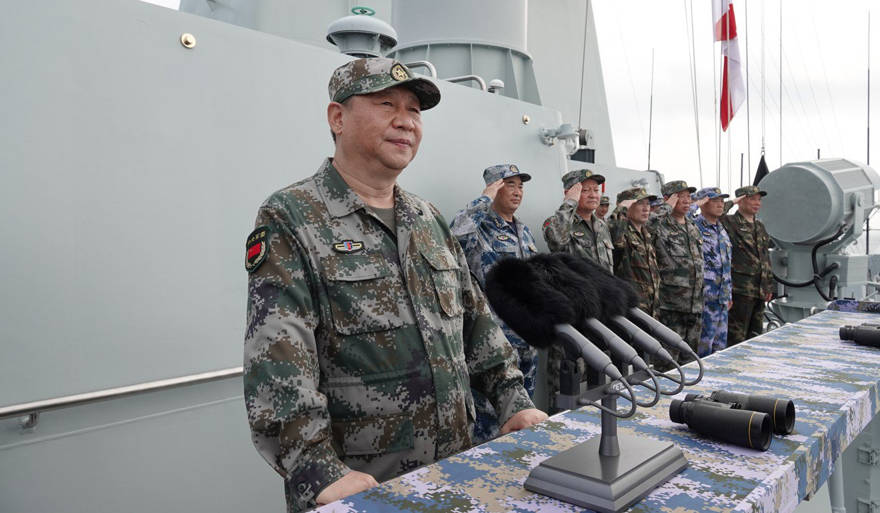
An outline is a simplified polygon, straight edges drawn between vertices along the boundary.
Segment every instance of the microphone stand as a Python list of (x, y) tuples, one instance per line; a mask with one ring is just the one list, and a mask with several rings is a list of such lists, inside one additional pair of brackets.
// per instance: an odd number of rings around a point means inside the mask
[[(681, 450), (672, 443), (625, 434), (618, 434), (616, 419), (634, 414), (636, 398), (632, 386), (653, 378), (647, 371), (631, 372), (629, 363), (616, 360), (612, 364), (623, 373), (623, 379), (613, 380), (587, 363), (586, 381), (597, 386), (589, 387), (573, 402), (572, 387), (557, 396), (557, 407), (564, 407), (575, 401), (577, 406), (590, 405), (599, 407), (596, 401), (601, 399), (601, 434), (545, 460), (532, 470), (524, 484), (526, 489), (570, 503), (604, 513), (618, 513), (626, 509), (685, 468), (688, 464)], [(632, 402), (633, 409), (625, 415), (616, 414), (618, 395)], [(564, 338), (585, 337), (574, 330), (557, 333)], [(660, 394), (659, 385), (655, 393)]]

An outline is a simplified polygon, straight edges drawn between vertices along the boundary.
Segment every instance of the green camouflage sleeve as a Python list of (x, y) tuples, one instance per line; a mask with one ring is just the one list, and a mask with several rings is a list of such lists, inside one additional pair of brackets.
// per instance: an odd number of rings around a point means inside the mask
[(471, 386), (481, 392), (490, 399), (498, 417), (501, 426), (518, 411), (535, 407), (523, 386), (523, 376), (518, 367), (517, 356), (501, 329), (493, 319), (484, 295), (469, 270), (464, 253), (459, 245), (455, 243), (457, 260), (462, 269), (461, 282), (463, 287), (462, 296), (464, 311), (463, 339)]
[(566, 198), (554, 214), (546, 220), (543, 225), (543, 235), (551, 252), (562, 251), (571, 239), (572, 221), (576, 213), (578, 202)]
[(331, 445), (330, 421), (326, 397), (317, 390), (320, 379), (315, 336), (319, 317), (313, 297), (316, 279), (304, 251), (290, 229), (286, 218), (270, 206), (263, 206), (257, 215), (256, 226), (267, 228), (269, 234), (266, 258), (249, 276), (244, 359), (244, 398), (253, 442), (259, 452), (280, 475), (290, 482), (289, 488), (298, 494), (291, 498), (303, 510), (315, 505), (314, 499), (324, 488), (350, 471), (340, 460)]
[(733, 207), (735, 204), (732, 200), (727, 200), (724, 202), (724, 206), (723, 215), (728, 213)]
[(776, 283), (773, 277), (772, 268), (769, 251), (771, 239), (764, 225), (759, 220), (755, 223), (760, 223), (761, 237), (762, 244), (759, 249), (760, 253), (761, 275), (761, 295), (762, 299), (776, 290)]

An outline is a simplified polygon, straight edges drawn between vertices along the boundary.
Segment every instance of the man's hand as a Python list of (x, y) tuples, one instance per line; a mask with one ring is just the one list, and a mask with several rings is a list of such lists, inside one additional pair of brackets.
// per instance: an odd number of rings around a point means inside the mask
[(728, 312), (732, 307), (733, 305), (733, 301), (731, 299), (730, 301), (728, 301), (727, 308)]
[(627, 200), (624, 200), (618, 203), (618, 207), (625, 208), (629, 209), (628, 208), (637, 200), (631, 199)]
[(500, 429), (500, 433), (501, 435), (520, 430), (539, 423), (547, 419), (548, 415), (544, 412), (537, 409), (533, 408), (522, 410), (513, 415)]
[(490, 200), (494, 200), (496, 196), (498, 191), (504, 186), (503, 178), (495, 181), (488, 185), (484, 190), (482, 194), (490, 198)]
[(733, 203), (738, 205), (746, 196), (741, 196), (734, 198), (732, 201)]
[(579, 202), (580, 196), (582, 189), (582, 183), (577, 183), (565, 191), (564, 199), (570, 199)]
[(769, 302), (772, 298), (773, 296), (772, 292), (767, 294), (766, 293), (764, 300), (765, 302)]
[(696, 206), (699, 207), (700, 207), (709, 201), (710, 198), (708, 197), (704, 197), (700, 199), (695, 201)]
[(369, 474), (356, 471), (351, 471), (322, 490), (320, 494), (315, 498), (318, 505), (323, 505), (366, 490), (379, 485), (379, 483)]
[(676, 194), (671, 194), (671, 195), (666, 198), (665, 197), (665, 202), (672, 208), (674, 208), (678, 201), (678, 195)]

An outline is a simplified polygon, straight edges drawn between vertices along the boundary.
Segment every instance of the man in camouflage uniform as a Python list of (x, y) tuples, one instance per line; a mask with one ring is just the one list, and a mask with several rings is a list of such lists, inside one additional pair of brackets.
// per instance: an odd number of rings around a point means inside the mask
[(397, 177), (417, 153), (421, 137), (421, 112), (439, 103), (440, 92), (430, 80), (414, 77), (408, 68), (388, 58), (352, 60), (334, 71), (329, 84), (328, 121), (337, 147), (333, 158), (325, 161), (314, 175), (272, 194), (259, 209), (254, 232), (247, 238), (248, 316), (244, 353), (244, 397), (254, 444), (260, 453), (284, 479), (288, 510), (299, 511), (362, 491), (382, 481), (468, 448), (474, 415), (471, 384), (491, 398), (506, 432), (526, 427), (546, 418), (527, 397), (512, 349), (492, 319), (482, 293), (471, 277), (463, 252), (434, 206), (396, 186)]
[(543, 227), (543, 234), (550, 250), (554, 252), (567, 252), (587, 259), (613, 272), (612, 244), (609, 230), (605, 222), (594, 215), (600, 200), (600, 186), (606, 180), (603, 176), (586, 169), (581, 169), (566, 173), (562, 178), (565, 193), (563, 203), (552, 216), (545, 220)]
[(735, 214), (721, 216), (721, 222), (731, 238), (732, 254), (732, 273), (733, 305), (729, 313), (728, 346), (734, 345), (744, 340), (763, 333), (763, 315), (765, 303), (771, 299), (774, 285), (769, 255), (770, 238), (762, 222), (755, 217), (761, 207), (762, 197), (768, 194), (755, 186), (746, 186), (735, 190), (735, 201), (725, 203), (725, 214), (736, 203), (739, 207)]
[(602, 220), (606, 220), (606, 216), (608, 213), (610, 206), (610, 200), (608, 196), (602, 195), (600, 199), (599, 207), (596, 210), (595, 214), (598, 218)]
[(608, 222), (614, 246), (614, 275), (631, 283), (639, 295), (639, 308), (653, 316), (658, 315), (660, 279), (655, 249), (651, 235), (645, 226), (650, 217), (650, 203), (657, 197), (647, 193), (646, 189), (637, 187), (625, 190), (617, 195), (617, 207)]
[[(685, 181), (678, 180), (663, 184), (662, 193), (666, 202), (652, 216), (648, 225), (654, 240), (661, 279), (659, 313), (658, 320), (677, 333), (696, 351), (700, 337), (703, 305), (703, 271), (702, 236), (696, 226), (687, 216), (691, 201), (690, 194), (697, 190), (687, 185)], [(684, 355), (678, 355), (678, 361), (685, 361)]]
[[(470, 203), (456, 215), (451, 225), (451, 232), (456, 236), (464, 251), (470, 268), (481, 288), (485, 288), (485, 275), (498, 260), (505, 258), (527, 258), (537, 253), (535, 241), (529, 229), (515, 214), (523, 199), (523, 183), (531, 179), (531, 175), (521, 172), (515, 164), (494, 165), (484, 170), (483, 175), (486, 186), (481, 195)], [(531, 398), (534, 393), (537, 364), (537, 351), (525, 342), (498, 317), (494, 317), (519, 357), (519, 367), (524, 377), (524, 387)], [(472, 390), (475, 402), (477, 417), (474, 427), (474, 443), (481, 443), (497, 436), (500, 425), (490, 401), (477, 390)]]
[[(727, 347), (728, 311), (731, 306), (731, 245), (729, 237), (719, 220), (724, 211), (724, 199), (730, 197), (715, 186), (699, 190), (694, 197), (695, 202), (691, 208), (693, 219), (703, 238), (702, 246), (704, 271), (703, 278), (704, 306), (702, 316), (702, 328), (697, 353), (702, 357)], [(700, 207), (700, 214), (696, 215), (696, 206)]]

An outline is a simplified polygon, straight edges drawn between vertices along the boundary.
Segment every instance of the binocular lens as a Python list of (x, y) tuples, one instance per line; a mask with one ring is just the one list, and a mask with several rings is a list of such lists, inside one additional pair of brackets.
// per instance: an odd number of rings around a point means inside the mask
[(729, 403), (735, 403), (742, 409), (763, 412), (770, 416), (774, 433), (781, 435), (791, 434), (794, 430), (795, 418), (795, 407), (793, 401), (786, 399), (723, 391), (715, 391), (710, 396), (711, 400)]
[(669, 415), (672, 421), (678, 423), (686, 423), (691, 429), (711, 438), (741, 446), (764, 451), (768, 449), (771, 441), (771, 417), (764, 412), (735, 409), (726, 403), (696, 399), (697, 400), (673, 400), (670, 405)]

